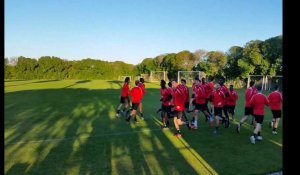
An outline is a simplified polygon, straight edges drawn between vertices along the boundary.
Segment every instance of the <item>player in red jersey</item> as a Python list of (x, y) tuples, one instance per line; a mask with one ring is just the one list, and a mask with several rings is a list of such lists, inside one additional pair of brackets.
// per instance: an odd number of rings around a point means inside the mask
[(172, 81), (173, 95), (172, 93), (173, 98), (174, 110), (174, 123), (176, 130), (177, 131), (173, 134), (177, 137), (181, 137), (180, 125), (185, 124), (186, 124), (188, 128), (190, 128), (190, 124), (189, 121), (185, 120), (184, 116), (183, 118), (184, 104), (184, 98), (185, 100), (184, 92), (178, 86), (178, 84), (176, 80), (172, 80), (171, 83)]
[(144, 78), (140, 78), (139, 82), (140, 80), (140, 83), (138, 85), (142, 90), (143, 95), (139, 105), (139, 110), (141, 117), (142, 120), (144, 120), (143, 110), (141, 109), (143, 109), (143, 105), (142, 100), (144, 97), (146, 93), (145, 89)]
[(234, 119), (235, 109), (236, 103), (238, 99), (238, 95), (236, 91), (234, 90), (233, 85), (230, 85), (229, 92), (229, 97), (227, 99), (227, 110), (230, 115), (231, 113), (231, 117), (233, 121)]
[(126, 120), (129, 124), (129, 122), (131, 118), (132, 117), (133, 117), (135, 122), (137, 123), (136, 114), (138, 108), (143, 95), (142, 89), (138, 86), (139, 82), (139, 80), (136, 80), (135, 83), (136, 86), (134, 87), (130, 90), (130, 94), (132, 97), (132, 109), (131, 114), (126, 116)]
[(204, 86), (201, 85), (198, 77), (196, 77), (195, 80), (195, 84), (193, 88), (193, 92), (195, 99), (195, 109), (193, 114), (194, 118), (193, 125), (194, 125), (194, 129), (197, 129), (198, 127), (198, 121), (197, 123), (198, 115), (199, 111), (202, 111), (206, 118), (211, 118), (211, 115), (208, 110), (206, 103), (206, 96)]
[(178, 86), (180, 87), (184, 94), (184, 104), (185, 110), (183, 111), (183, 115), (186, 119), (187, 120), (186, 114), (187, 113), (184, 113), (189, 111), (189, 102), (190, 104), (189, 99), (189, 89), (186, 85), (186, 81), (185, 79), (181, 79), (181, 84)]
[(129, 96), (130, 88), (129, 84), (130, 82), (130, 78), (128, 77), (126, 77), (124, 81), (124, 82), (121, 92), (120, 103), (117, 109), (116, 113), (116, 117), (119, 117), (120, 115), (120, 111), (122, 106), (124, 105), (123, 109), (124, 110), (122, 111), (127, 113), (129, 110)]
[(240, 121), (239, 122), (237, 126), (237, 132), (240, 133), (240, 130), (242, 125), (245, 121), (246, 120), (248, 119), (248, 116), (252, 115), (253, 111), (253, 107), (250, 105), (250, 101), (253, 95), (255, 95), (257, 92), (257, 90), (254, 86), (255, 81), (254, 83), (254, 81), (250, 81), (250, 86), (245, 92), (245, 108), (244, 115)]
[(215, 78), (211, 77), (209, 78), (209, 82), (206, 83), (205, 91), (206, 93), (207, 103), (210, 102), (210, 105), (208, 105), (209, 107), (209, 111), (212, 115), (213, 113), (213, 108), (214, 108), (211, 98), (212, 93), (214, 89), (214, 79)]
[(268, 95), (269, 105), (270, 108), (272, 112), (273, 116), (273, 118), (270, 125), (272, 128), (272, 134), (277, 134), (277, 130), (278, 126), (281, 116), (281, 108), (282, 100), (283, 102), (281, 91), (280, 93), (278, 85), (274, 85), (274, 91)]
[(160, 84), (161, 86), (160, 92), (161, 96), (160, 102), (161, 101), (162, 120), (163, 125), (162, 126), (163, 129), (168, 128), (169, 123), (168, 119), (168, 115), (171, 111), (171, 99), (172, 97), (170, 92), (166, 86), (166, 82), (163, 80), (162, 79)]
[(222, 77), (219, 79), (220, 89), (225, 95), (225, 97), (223, 109), (225, 116), (225, 120), (224, 120), (221, 122), (225, 124), (225, 128), (228, 128), (230, 123), (229, 120), (229, 116), (227, 112), (228, 106), (227, 108), (227, 103), (229, 95), (229, 91), (225, 84), (224, 85), (225, 81), (225, 79), (226, 78)]
[(253, 134), (250, 138), (251, 143), (255, 144), (255, 140), (261, 140), (263, 139), (260, 132), (261, 132), (261, 126), (263, 122), (264, 118), (264, 105), (269, 106), (269, 102), (267, 98), (264, 94), (261, 93), (262, 88), (261, 86), (257, 86), (258, 93), (252, 96), (251, 101), (250, 99), (250, 104), (253, 108), (253, 113), (255, 120), (256, 123), (255, 128)]
[(223, 91), (221, 91), (221, 86), (218, 84), (215, 85), (215, 89), (212, 93), (212, 102), (214, 106), (215, 117), (216, 123), (216, 127), (214, 131), (215, 134), (219, 133), (218, 132), (220, 120), (224, 120), (226, 119), (222, 116), (222, 112), (224, 104), (225, 99), (225, 95)]

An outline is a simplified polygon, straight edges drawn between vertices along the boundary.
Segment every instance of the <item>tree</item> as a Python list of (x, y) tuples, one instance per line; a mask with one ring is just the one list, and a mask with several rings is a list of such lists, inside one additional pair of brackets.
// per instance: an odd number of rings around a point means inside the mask
[(223, 52), (219, 51), (210, 51), (212, 52), (208, 52), (206, 56), (207, 58), (207, 65), (208, 69), (206, 73), (207, 75), (214, 76), (223, 76), (224, 74), (224, 73), (223, 69), (227, 62), (227, 58), (225, 54)]
[(226, 65), (225, 66), (224, 71), (224, 75), (228, 78), (230, 79), (241, 78), (240, 76), (241, 74), (241, 70), (239, 66), (238, 65), (238, 60), (243, 58), (243, 48), (239, 46), (232, 46), (228, 51), (226, 54), (227, 56), (227, 60), (228, 60)]

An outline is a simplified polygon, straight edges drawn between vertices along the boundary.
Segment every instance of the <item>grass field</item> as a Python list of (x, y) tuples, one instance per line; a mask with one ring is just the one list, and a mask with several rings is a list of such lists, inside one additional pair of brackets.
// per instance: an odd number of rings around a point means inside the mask
[[(26, 174), (53, 175), (66, 174), (70, 175), (107, 174), (161, 174), (180, 175), (203, 174), (238, 175), (261, 174), (282, 170), (282, 119), (277, 135), (272, 135), (271, 130), (268, 126), (271, 116), (270, 110), (266, 108), (265, 120), (262, 131), (263, 141), (258, 142), (254, 145), (250, 143), (249, 138), (253, 131), (253, 127), (248, 124), (244, 124), (240, 134), (235, 133), (236, 123), (232, 123), (228, 129), (220, 127), (221, 134), (215, 136), (201, 113), (198, 130), (192, 131), (182, 126), (183, 137), (179, 139), (173, 136), (174, 127), (172, 122), (170, 130), (160, 130), (160, 115), (155, 112), (160, 106), (159, 99), (160, 99), (158, 83), (146, 83), (146, 95), (143, 101), (145, 120), (127, 125), (122, 117), (115, 118), (115, 110), (119, 102), (120, 89), (123, 82), (94, 80), (34, 80), (30, 81), (12, 80), (5, 80), (5, 174)], [(244, 111), (244, 89), (238, 89), (239, 99), (236, 109), (236, 119), (240, 119)]]

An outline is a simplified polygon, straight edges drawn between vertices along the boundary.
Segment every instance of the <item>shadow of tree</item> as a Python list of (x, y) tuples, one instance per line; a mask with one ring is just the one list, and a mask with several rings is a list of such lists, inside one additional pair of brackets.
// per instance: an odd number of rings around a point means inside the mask
[[(264, 155), (271, 157), (274, 163), (265, 167), (266, 171), (273, 170), (268, 166), (273, 166), (281, 162), (280, 148), (271, 142), (266, 141), (262, 144), (249, 148), (248, 136), (252, 130), (246, 126), (240, 135), (231, 137), (235, 131), (234, 125), (227, 129), (221, 128), (221, 135), (217, 136), (212, 135), (212, 131), (206, 123), (200, 113), (199, 131), (189, 131), (185, 128), (183, 138), (189, 145), (182, 144), (181, 148), (174, 147), (174, 143), (178, 143), (177, 138), (170, 137), (174, 128), (168, 131), (161, 131), (159, 124), (152, 119), (160, 120), (160, 115), (153, 115), (159, 106), (159, 90), (149, 88), (143, 101), (144, 107), (145, 120), (137, 124), (126, 125), (124, 118), (115, 118), (115, 109), (118, 105), (120, 90), (110, 89), (103, 89), (97, 90), (64, 88), (59, 89), (28, 90), (5, 93), (5, 173), (14, 174), (142, 174), (197, 174), (194, 168), (181, 153), (181, 149), (193, 149), (217, 172), (221, 174), (235, 174), (239, 172), (244, 172), (249, 165), (254, 166), (257, 152), (264, 150)], [(228, 167), (233, 164), (238, 165), (228, 171)], [(252, 174), (263, 173), (252, 170)], [(220, 154), (223, 150), (230, 154)], [(274, 150), (278, 151), (274, 156)], [(85, 80), (80, 83), (89, 82)]]

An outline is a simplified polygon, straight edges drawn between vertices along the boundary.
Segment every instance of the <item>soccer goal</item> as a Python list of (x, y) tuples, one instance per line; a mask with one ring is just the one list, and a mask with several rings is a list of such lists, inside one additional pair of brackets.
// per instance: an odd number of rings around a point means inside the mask
[(273, 90), (271, 89), (275, 86), (273, 85), (277, 85), (280, 87), (278, 88), (282, 90), (282, 82), (283, 76), (279, 75), (277, 76), (273, 76), (267, 75), (266, 78), (266, 90)]
[(181, 79), (185, 79), (187, 84), (192, 84), (194, 80), (194, 79), (196, 76), (199, 77), (200, 81), (202, 79), (200, 78), (206, 77), (206, 74), (204, 72), (200, 71), (178, 71), (178, 77), (177, 75), (178, 80), (176, 81), (180, 82)]
[(130, 81), (132, 81), (132, 76), (130, 76), (126, 75), (128, 76), (124, 75), (126, 76), (120, 75), (119, 74), (118, 80), (120, 81), (124, 81), (126, 77), (129, 77)]
[(166, 71), (151, 71), (150, 74), (150, 82), (159, 82), (161, 80), (166, 80)]

